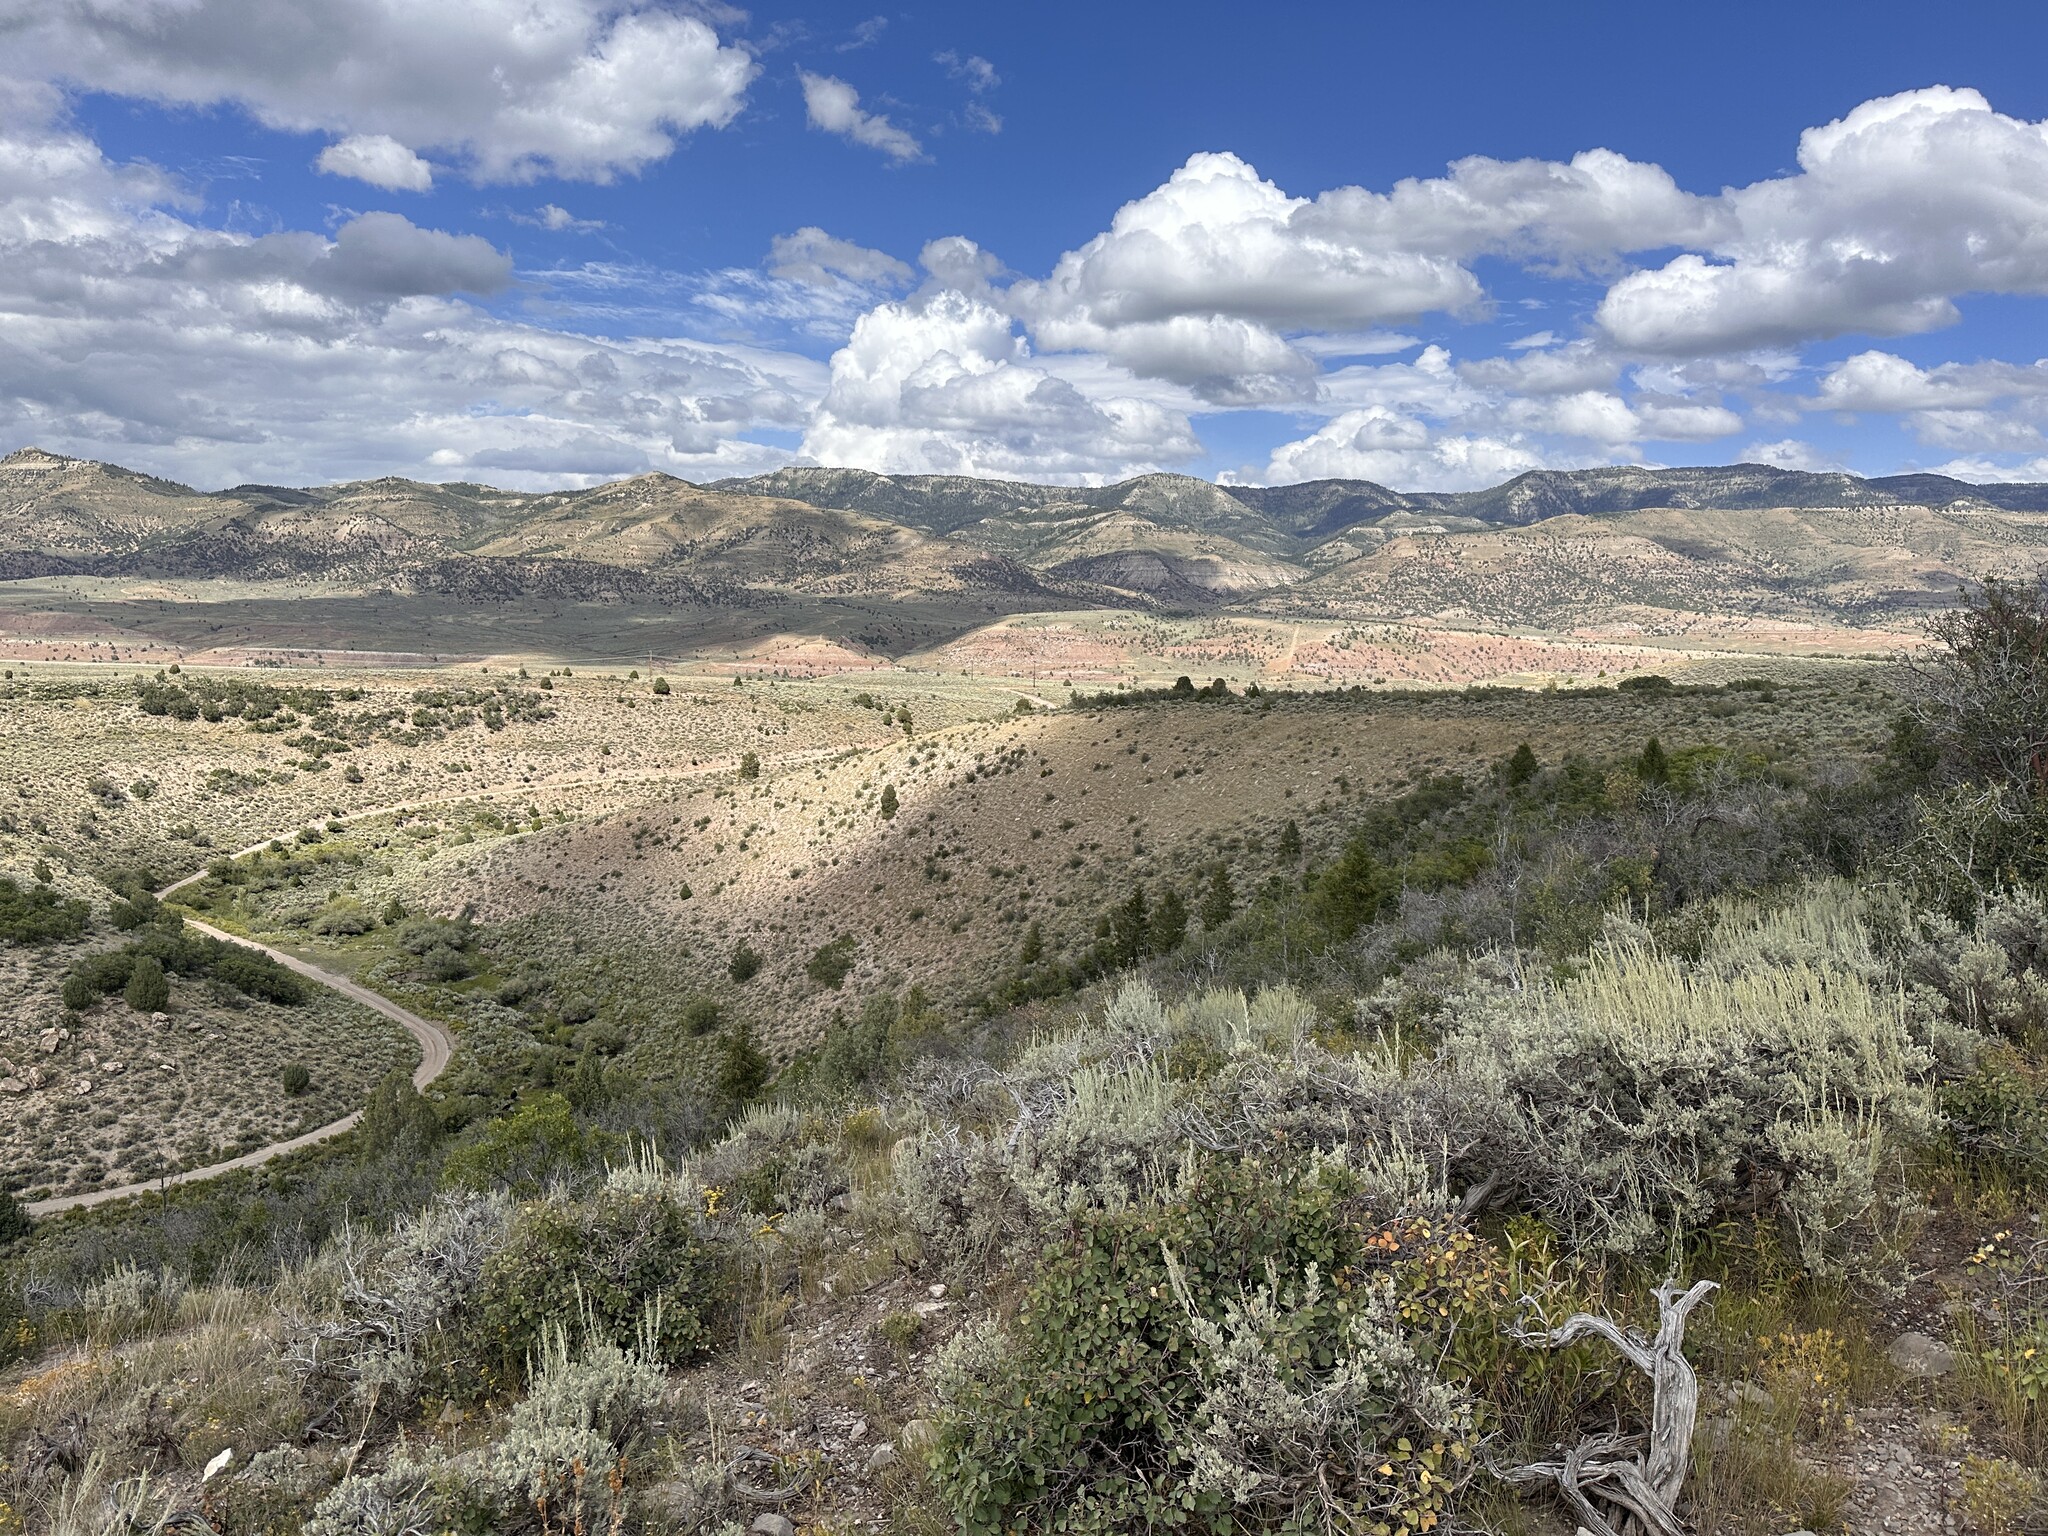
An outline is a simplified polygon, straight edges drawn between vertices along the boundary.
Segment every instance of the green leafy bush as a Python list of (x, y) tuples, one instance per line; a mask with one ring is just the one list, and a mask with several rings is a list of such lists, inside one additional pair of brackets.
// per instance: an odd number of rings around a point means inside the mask
[(443, 1168), (443, 1182), (448, 1188), (478, 1191), (505, 1189), (517, 1194), (536, 1194), (550, 1178), (577, 1169), (593, 1159), (604, 1147), (580, 1124), (564, 1096), (550, 1092), (537, 1094), (518, 1105), (513, 1112), (473, 1129), (466, 1141), (450, 1153)]
[(1441, 1212), (1392, 1209), (1341, 1159), (1280, 1162), (1209, 1158), (1189, 1165), (1161, 1203), (1091, 1211), (1050, 1249), (1011, 1326), (968, 1331), (947, 1350), (935, 1375), (942, 1410), (929, 1462), (939, 1494), (963, 1531), (1289, 1530), (1433, 1528), (1471, 1469), (1475, 1408), (1462, 1387), (1435, 1374), (1445, 1336), (1476, 1307), (1494, 1304), (1487, 1252)]
[(100, 997), (124, 991), (144, 960), (153, 963), (159, 970), (195, 979), (212, 979), (251, 997), (287, 1005), (302, 1003), (307, 995), (306, 982), (265, 953), (192, 933), (174, 919), (143, 930), (144, 936), (118, 949), (93, 951), (75, 958), (63, 983), (65, 1006), (81, 1010)]
[(75, 898), (60, 898), (48, 884), (36, 884), (25, 891), (13, 878), (0, 877), (0, 940), (12, 944), (43, 944), (80, 939), (88, 929), (90, 910), (87, 903)]
[(130, 1008), (139, 1012), (154, 1012), (163, 1010), (169, 1004), (170, 994), (168, 982), (162, 961), (153, 955), (144, 954), (136, 958), (124, 987), (124, 999)]
[(853, 966), (856, 952), (856, 941), (849, 935), (843, 935), (820, 946), (812, 955), (806, 965), (806, 975), (818, 985), (836, 990), (841, 986)]
[(729, 1267), (703, 1208), (675, 1181), (638, 1181), (628, 1176), (584, 1196), (553, 1195), (527, 1204), (515, 1216), (503, 1246), (487, 1262), (464, 1326), (494, 1386), (525, 1381), (529, 1361), (540, 1356), (549, 1328), (582, 1314), (590, 1332), (605, 1338), (634, 1338), (647, 1318), (652, 1357), (669, 1367), (692, 1360), (707, 1347), (732, 1295)]
[(737, 941), (728, 962), (728, 973), (735, 982), (743, 983), (752, 979), (761, 969), (762, 961), (760, 956), (745, 940)]

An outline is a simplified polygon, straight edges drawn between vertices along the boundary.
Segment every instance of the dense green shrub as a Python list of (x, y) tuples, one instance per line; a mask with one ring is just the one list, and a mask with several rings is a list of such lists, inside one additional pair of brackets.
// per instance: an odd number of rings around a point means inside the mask
[(15, 944), (42, 944), (80, 939), (88, 929), (90, 910), (87, 902), (74, 898), (60, 898), (48, 884), (35, 884), (25, 891), (12, 877), (0, 877), (0, 941)]
[(449, 1155), (443, 1169), (443, 1182), (450, 1188), (477, 1191), (500, 1189), (523, 1195), (535, 1194), (552, 1178), (584, 1166), (603, 1153), (608, 1144), (595, 1137), (577, 1118), (567, 1100), (559, 1093), (545, 1092), (524, 1100), (511, 1113), (474, 1128)]
[(1432, 1529), (1471, 1470), (1475, 1411), (1466, 1391), (1436, 1375), (1445, 1339), (1478, 1308), (1498, 1303), (1488, 1252), (1439, 1209), (1405, 1209), (1341, 1160), (1191, 1162), (1161, 1203), (1089, 1212), (1050, 1251), (1011, 1325), (968, 1332), (947, 1352), (938, 1371), (939, 1437), (928, 1458), (939, 1493), (963, 1531), (1060, 1530), (1071, 1532)]
[(372, 930), (376, 924), (375, 917), (362, 902), (348, 898), (337, 898), (315, 915), (309, 925), (310, 931), (323, 936), (336, 937), (348, 937), (359, 936)]
[(665, 1366), (684, 1364), (706, 1348), (731, 1298), (731, 1279), (705, 1212), (674, 1180), (643, 1180), (630, 1173), (581, 1198), (561, 1194), (531, 1202), (517, 1212), (503, 1246), (487, 1262), (463, 1328), (483, 1359), (493, 1386), (522, 1382), (550, 1327), (583, 1315), (600, 1338), (633, 1339), (647, 1317), (656, 1356)]
[(168, 1006), (170, 995), (168, 982), (162, 961), (151, 954), (137, 956), (124, 987), (124, 999), (130, 1008), (139, 1012), (157, 1012)]
[(760, 956), (745, 940), (739, 940), (735, 945), (728, 962), (728, 973), (735, 982), (743, 983), (752, 979), (761, 969), (762, 961)]
[(721, 1042), (715, 1066), (713, 1086), (718, 1100), (729, 1108), (746, 1104), (756, 1097), (772, 1076), (772, 1064), (755, 1042), (750, 1026), (743, 1019), (728, 1027)]
[(849, 935), (843, 935), (819, 946), (806, 964), (806, 974), (815, 984), (835, 990), (839, 989), (853, 966), (856, 952), (856, 941)]
[(169, 915), (141, 932), (143, 936), (118, 949), (94, 951), (75, 958), (63, 983), (66, 1006), (78, 1009), (90, 1006), (94, 999), (125, 990), (145, 959), (163, 971), (195, 979), (211, 979), (253, 998), (290, 1005), (305, 1001), (307, 983), (263, 952), (193, 933)]

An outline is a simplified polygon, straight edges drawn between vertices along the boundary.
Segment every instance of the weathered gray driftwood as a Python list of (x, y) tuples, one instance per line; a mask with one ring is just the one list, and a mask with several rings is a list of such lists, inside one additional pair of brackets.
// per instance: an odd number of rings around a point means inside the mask
[(1572, 1314), (1561, 1327), (1545, 1331), (1515, 1330), (1519, 1341), (1534, 1347), (1558, 1348), (1592, 1335), (1605, 1340), (1652, 1381), (1651, 1422), (1646, 1436), (1611, 1432), (1592, 1435), (1555, 1462), (1534, 1463), (1508, 1471), (1508, 1480), (1518, 1485), (1554, 1482), (1575, 1516), (1595, 1536), (1686, 1536), (1687, 1528), (1677, 1513), (1677, 1503), (1687, 1469), (1698, 1410), (1698, 1378), (1682, 1352), (1688, 1314), (1719, 1286), (1703, 1279), (1682, 1293), (1674, 1280), (1653, 1291), (1660, 1313), (1655, 1339), (1646, 1339), (1639, 1330), (1588, 1314)]

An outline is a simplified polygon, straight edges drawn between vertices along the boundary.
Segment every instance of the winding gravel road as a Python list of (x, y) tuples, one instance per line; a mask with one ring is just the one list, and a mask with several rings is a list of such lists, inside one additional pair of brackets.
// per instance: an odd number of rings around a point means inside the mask
[[(416, 1087), (424, 1090), (448, 1066), (455, 1042), (442, 1027), (350, 979), (275, 948), (223, 930), (188, 916), (185, 923), (202, 934), (261, 952), (292, 971), (376, 1011), (406, 1029), (421, 1047), (421, 1061), (412, 1078)], [(33, 1218), (49, 1216), (213, 1178), (234, 1170), (258, 1166), (275, 1158), (352, 1130), (361, 1118), (360, 1109), (333, 1122), (227, 1160), (146, 1181), (29, 1203), (24, 1208)], [(688, 769), (629, 770), (610, 774), (525, 781), (355, 811), (339, 819), (348, 823), (451, 803), (565, 788), (606, 787), (625, 782), (691, 778), (731, 772), (733, 761), (720, 760)], [(771, 765), (792, 764), (830, 756), (840, 748), (800, 749), (770, 757)], [(202, 869), (163, 888), (157, 895), (163, 900), (206, 876)], [(270, 846), (265, 839), (229, 856), (238, 858)]]
[[(188, 917), (185, 923), (202, 934), (261, 952), (298, 974), (366, 1006), (399, 1024), (420, 1044), (421, 1060), (413, 1075), (414, 1086), (424, 1089), (448, 1066), (454, 1043), (442, 1026), (414, 1013), (356, 982), (287, 953)], [(232, 1170), (257, 1166), (290, 1152), (335, 1137), (353, 1128), (361, 1118), (360, 1109), (332, 1122), (234, 1158), (150, 1180), (27, 1204), (25, 1208), (32, 1217), (48, 1216), (216, 1177)], [(189, 879), (164, 890), (163, 896), (188, 883)]]

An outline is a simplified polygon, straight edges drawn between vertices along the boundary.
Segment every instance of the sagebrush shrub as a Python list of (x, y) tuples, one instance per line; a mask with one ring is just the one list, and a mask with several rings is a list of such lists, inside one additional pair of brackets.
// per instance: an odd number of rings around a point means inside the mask
[(1792, 928), (1729, 917), (1696, 963), (1625, 936), (1596, 947), (1580, 975), (1567, 982), (1477, 985), (1457, 1001), (1439, 1053), (1418, 1072), (1442, 1080), (1450, 1113), (1485, 1118), (1479, 1135), (1465, 1138), (1473, 1175), (1490, 1178), (1575, 1239), (1616, 1252), (1648, 1254), (1673, 1236), (1734, 1210), (1774, 1213), (1789, 1225), (1792, 1246), (1807, 1267), (1827, 1272), (1868, 1247), (1887, 1195), (1897, 1193), (1901, 1152), (1932, 1129), (1931, 1059), (1911, 1035), (1902, 999), (1869, 972), (1860, 929), (1808, 923), (1806, 935), (1836, 933), (1834, 952), (1798, 958), (1773, 950)]

